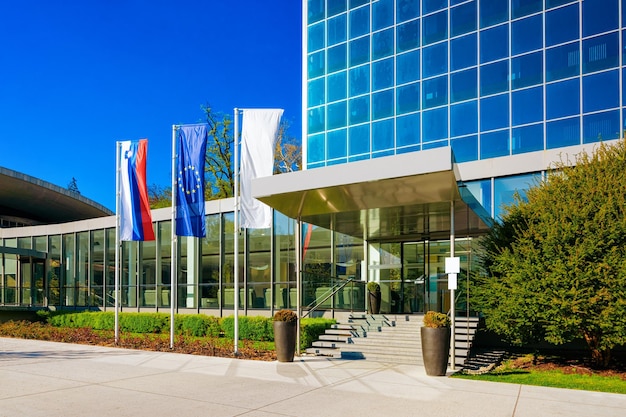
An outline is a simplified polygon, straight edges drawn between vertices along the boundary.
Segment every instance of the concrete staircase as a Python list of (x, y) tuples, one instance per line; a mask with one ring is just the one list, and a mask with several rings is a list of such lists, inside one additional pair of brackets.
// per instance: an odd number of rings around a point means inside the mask
[[(423, 322), (423, 315), (381, 314), (383, 315), (353, 314), (344, 322), (334, 325), (305, 351), (308, 354), (347, 359), (364, 359), (381, 362), (423, 365), (421, 350), (420, 328)], [(473, 337), (478, 327), (478, 319), (459, 317), (456, 320), (456, 344), (455, 361), (457, 365), (462, 365), (469, 354)]]

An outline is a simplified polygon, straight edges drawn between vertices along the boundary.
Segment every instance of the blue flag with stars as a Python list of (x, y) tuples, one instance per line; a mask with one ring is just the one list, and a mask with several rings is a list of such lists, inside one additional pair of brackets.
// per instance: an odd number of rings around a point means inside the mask
[(205, 157), (207, 137), (207, 124), (198, 124), (196, 125), (186, 125), (178, 127), (178, 147), (176, 189), (176, 223), (175, 230), (177, 236), (187, 236), (204, 237), (206, 234), (204, 200), (204, 179)]

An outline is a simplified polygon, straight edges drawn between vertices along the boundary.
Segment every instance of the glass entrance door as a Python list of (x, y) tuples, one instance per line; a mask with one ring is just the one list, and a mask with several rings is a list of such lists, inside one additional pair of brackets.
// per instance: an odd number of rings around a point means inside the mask
[(395, 242), (393, 243), (375, 243), (370, 246), (369, 280), (379, 282), (381, 289), (381, 313), (391, 313), (406, 314), (423, 312), (425, 307), (426, 257), (426, 242)]

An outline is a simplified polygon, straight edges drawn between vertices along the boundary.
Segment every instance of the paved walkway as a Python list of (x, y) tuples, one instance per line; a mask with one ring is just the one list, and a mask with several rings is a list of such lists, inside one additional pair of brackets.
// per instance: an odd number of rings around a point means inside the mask
[(622, 417), (626, 415), (626, 395), (608, 394), (574, 390), (546, 388), (426, 376), (423, 368), (416, 366), (383, 364), (363, 360), (351, 361), (310, 357), (291, 363), (266, 362), (197, 356), (4, 338), (0, 338), (0, 416), (48, 416), (82, 417), (95, 416), (166, 416), (185, 417), (200, 416), (293, 417), (410, 416), (439, 416), (452, 417), (475, 416), (539, 417), (548, 416)]

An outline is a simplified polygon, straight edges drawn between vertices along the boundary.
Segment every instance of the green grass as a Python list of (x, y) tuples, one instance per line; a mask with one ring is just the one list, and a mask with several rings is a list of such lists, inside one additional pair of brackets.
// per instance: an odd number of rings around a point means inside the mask
[(457, 373), (452, 377), (474, 380), (498, 382), (551, 387), (603, 392), (612, 393), (626, 394), (626, 382), (619, 377), (615, 376), (584, 375), (578, 374), (566, 374), (559, 370), (542, 371), (515, 369), (509, 369), (501, 371), (496, 371), (481, 375), (472, 375)]

